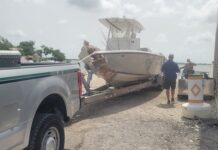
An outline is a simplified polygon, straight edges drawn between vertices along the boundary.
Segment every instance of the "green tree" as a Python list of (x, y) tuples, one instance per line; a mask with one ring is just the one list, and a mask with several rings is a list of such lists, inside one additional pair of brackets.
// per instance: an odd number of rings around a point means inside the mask
[(46, 56), (50, 54), (52, 54), (53, 48), (45, 46), (46, 45), (42, 45), (41, 47), (42, 49), (42, 53)]
[(20, 51), (22, 55), (26, 56), (29, 55), (33, 55), (34, 53), (34, 51), (35, 47), (34, 49), (35, 42), (31, 41), (24, 41), (20, 42), (20, 43), (18, 47), (18, 48), (22, 49)]
[(36, 54), (42, 58), (43, 50), (39, 49), (35, 51)]
[(1, 35), (0, 37), (0, 50), (9, 50), (9, 49), (14, 47), (12, 43), (7, 40), (7, 39), (2, 37)]
[(52, 53), (52, 55), (55, 61), (61, 61), (65, 60), (65, 57), (64, 52), (63, 54), (60, 50), (56, 49), (58, 50), (53, 50)]

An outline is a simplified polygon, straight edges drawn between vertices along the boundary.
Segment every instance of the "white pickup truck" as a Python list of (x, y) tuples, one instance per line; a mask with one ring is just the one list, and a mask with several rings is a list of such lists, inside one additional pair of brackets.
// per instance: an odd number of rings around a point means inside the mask
[(79, 110), (80, 106), (81, 80), (80, 81), (81, 76), (78, 64), (36, 64), (20, 65), (17, 61), (14, 53), (12, 52), (5, 53), (0, 51), (0, 64), (4, 64), (6, 66), (0, 65), (0, 150), (9, 149), (17, 149), (40, 150), (60, 150), (64, 149), (64, 123), (70, 120), (75, 113)]

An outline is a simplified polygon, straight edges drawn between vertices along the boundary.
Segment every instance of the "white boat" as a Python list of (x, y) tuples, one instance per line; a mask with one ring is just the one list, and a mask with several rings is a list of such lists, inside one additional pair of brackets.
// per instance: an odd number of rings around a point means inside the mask
[(100, 50), (94, 49), (92, 54), (89, 56), (87, 56), (92, 58), (92, 64), (96, 74), (106, 80), (108, 84), (115, 86), (119, 86), (141, 81), (149, 79), (161, 73), (161, 67), (165, 60), (165, 58), (162, 54), (158, 53), (154, 53), (150, 51), (146, 48), (140, 48), (140, 38), (137, 37), (137, 34), (143, 30), (143, 26), (139, 22), (134, 19), (120, 18), (108, 18), (104, 19), (100, 19), (99, 21), (108, 28), (108, 38), (106, 44), (106, 50)]

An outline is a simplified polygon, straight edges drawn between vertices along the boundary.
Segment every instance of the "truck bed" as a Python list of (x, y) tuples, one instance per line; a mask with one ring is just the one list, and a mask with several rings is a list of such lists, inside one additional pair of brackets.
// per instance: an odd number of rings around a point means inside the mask
[(44, 67), (50, 67), (57, 66), (61, 66), (65, 65), (63, 66), (68, 65), (77, 65), (78, 67), (78, 63), (74, 62), (76, 63), (23, 63), (19, 66), (13, 67), (0, 67), (0, 70), (4, 70), (15, 69), (22, 69), (29, 68)]
[(57, 75), (61, 75), (70, 72), (75, 72), (79, 70), (78, 64), (77, 63), (73, 64), (67, 63), (54, 63), (56, 64), (47, 63), (41, 64), (43, 63), (33, 63), (29, 64), (22, 64), (22, 65), (17, 67), (13, 67), (1, 68), (0, 71), (0, 83), (11, 82), (25, 80), (29, 79), (33, 79), (43, 77), (47, 77)]

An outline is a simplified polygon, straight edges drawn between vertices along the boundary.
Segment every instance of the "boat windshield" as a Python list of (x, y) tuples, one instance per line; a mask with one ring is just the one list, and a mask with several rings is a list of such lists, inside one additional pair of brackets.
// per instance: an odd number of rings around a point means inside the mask
[(116, 28), (111, 28), (109, 32), (111, 33), (111, 37), (114, 38), (136, 38), (136, 33), (133, 31), (131, 31), (131, 28), (123, 28), (120, 30), (114, 29)]

